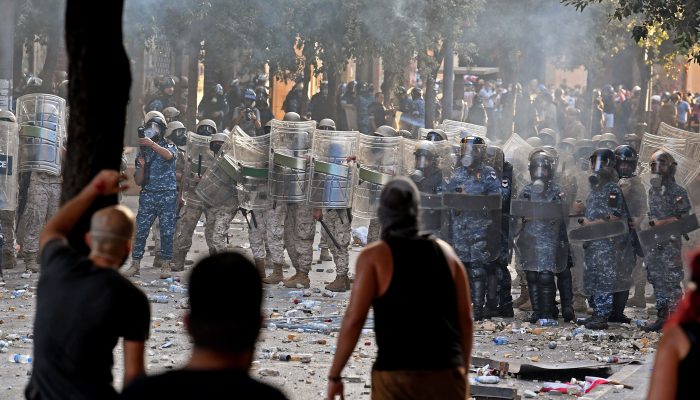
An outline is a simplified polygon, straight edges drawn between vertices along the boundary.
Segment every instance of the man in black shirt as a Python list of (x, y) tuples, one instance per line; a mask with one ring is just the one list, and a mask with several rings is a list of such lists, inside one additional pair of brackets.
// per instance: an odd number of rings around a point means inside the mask
[(74, 251), (68, 244), (66, 238), (79, 219), (99, 196), (116, 194), (120, 191), (119, 182), (126, 178), (117, 171), (103, 170), (75, 197), (66, 203), (44, 227), (40, 239), (42, 273), (39, 280), (37, 294), (37, 309), (34, 326), (34, 360), (32, 376), (25, 392), (27, 399), (113, 399), (118, 396), (112, 384), (113, 350), (120, 338), (124, 339), (124, 382), (128, 383), (136, 376), (144, 373), (144, 343), (149, 334), (150, 311), (147, 297), (129, 281), (120, 275), (118, 269), (128, 257), (131, 250), (134, 227), (134, 214), (124, 206), (112, 206), (99, 210), (93, 215), (86, 242), (91, 249), (87, 258)]
[(383, 125), (393, 125), (393, 121), (389, 124), (387, 124), (387, 117), (393, 118), (395, 112), (393, 109), (387, 110), (384, 105), (384, 96), (382, 92), (376, 92), (375, 95), (375, 100), (369, 106), (369, 117), (371, 132), (375, 132), (377, 128)]
[[(262, 282), (254, 265), (242, 255), (235, 253), (220, 253), (201, 260), (193, 269), (189, 283), (190, 307), (189, 314), (185, 316), (185, 325), (195, 345), (189, 361), (184, 369), (167, 372), (161, 375), (139, 378), (122, 392), (122, 399), (167, 399), (171, 400), (188, 399), (213, 399), (217, 398), (240, 399), (287, 399), (278, 390), (252, 379), (248, 373), (253, 357), (254, 349), (261, 325)], [(236, 282), (238, 289), (230, 291), (230, 282)]]

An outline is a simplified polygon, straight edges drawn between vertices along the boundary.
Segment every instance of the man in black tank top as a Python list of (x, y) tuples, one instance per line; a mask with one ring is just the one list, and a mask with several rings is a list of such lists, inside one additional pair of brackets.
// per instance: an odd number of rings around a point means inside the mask
[[(417, 219), (419, 194), (415, 184), (405, 178), (396, 178), (384, 187), (380, 198), (379, 219), (382, 230), (381, 240), (365, 247), (358, 258), (356, 266), (356, 281), (339, 336), (336, 354), (329, 375), (328, 400), (343, 393), (341, 373), (357, 342), (370, 307), (374, 307), (374, 315), (378, 352), (372, 375), (372, 397), (382, 399), (426, 398), (463, 399), (469, 397), (465, 369), (469, 364), (472, 342), (472, 324), (467, 276), (463, 266), (452, 248), (444, 242), (419, 236)], [(405, 334), (409, 328), (432, 345), (415, 347)], [(417, 312), (427, 318), (419, 327), (409, 326), (407, 322)], [(414, 294), (418, 291), (426, 295), (419, 298)], [(432, 265), (427, 271), (424, 265)]]

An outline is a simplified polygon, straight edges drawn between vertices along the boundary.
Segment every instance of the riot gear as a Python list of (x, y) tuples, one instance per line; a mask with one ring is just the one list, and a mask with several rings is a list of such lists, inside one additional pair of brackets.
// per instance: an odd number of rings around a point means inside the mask
[(334, 121), (333, 120), (329, 118), (325, 118), (320, 121), (318, 127), (319, 130), (336, 130), (336, 125)]
[(539, 151), (531, 155), (529, 162), (529, 167), (528, 167), (532, 184), (532, 189), (533, 193), (538, 194), (544, 192), (545, 188), (549, 186), (553, 180), (556, 169), (553, 157), (549, 154), (543, 151)]
[(543, 141), (538, 137), (534, 137), (534, 136), (527, 139), (526, 140), (527, 143), (534, 148), (540, 147), (544, 145)]
[(603, 148), (613, 150), (619, 145), (616, 135), (612, 133), (605, 133), (600, 136), (600, 139), (597, 145), (598, 147), (599, 148)]
[(638, 153), (640, 149), (642, 140), (640, 136), (639, 137), (636, 133), (632, 133), (630, 134), (626, 134), (624, 137), (623, 141), (625, 145), (629, 145), (630, 146)]
[(588, 171), (590, 167), (590, 156), (595, 149), (594, 142), (588, 139), (581, 139), (576, 142), (575, 157), (579, 166), (582, 171)]
[(5, 110), (0, 110), (0, 121), (16, 123), (17, 121), (15, 116), (11, 111)]
[(46, 94), (28, 94), (17, 99), (17, 121), (20, 126), (19, 171), (24, 172), (33, 171), (44, 172), (56, 176), (60, 175), (62, 160), (62, 151), (63, 143), (66, 137), (65, 123), (66, 117), (66, 101), (58, 96)]
[(185, 126), (181, 122), (177, 121), (172, 122), (168, 123), (166, 131), (165, 137), (177, 146), (180, 147), (184, 146), (186, 144), (187, 134)]
[(308, 157), (311, 150), (311, 140), (312, 132), (315, 127), (315, 121), (284, 121), (272, 120), (270, 151), (270, 165), (269, 174), (270, 194), (273, 200), (284, 201), (290, 203), (301, 203), (306, 199), (308, 185), (309, 161)]
[(562, 153), (566, 154), (573, 155), (575, 151), (577, 141), (573, 138), (566, 138), (557, 144), (557, 145), (559, 149)]
[(544, 128), (539, 131), (537, 138), (538, 136), (542, 141), (543, 145), (552, 146), (556, 145), (556, 137), (557, 135), (555, 131), (549, 128)]
[(480, 165), (485, 158), (487, 145), (483, 138), (476, 136), (468, 136), (460, 140), (460, 153), (462, 165), (466, 167), (474, 167)]
[(672, 155), (663, 150), (658, 150), (652, 154), (650, 162), (651, 173), (652, 175), (650, 179), (651, 186), (655, 188), (660, 188), (664, 182), (669, 181), (675, 182), (675, 176), (677, 164)]
[(355, 163), (349, 162), (356, 154), (358, 139), (357, 132), (339, 132), (332, 130), (317, 130), (313, 136), (312, 156), (313, 162), (310, 178), (307, 202), (310, 206), (327, 209), (346, 209), (350, 207), (353, 191), (353, 184), (356, 173)]
[(590, 161), (590, 166), (592, 174), (589, 178), (589, 182), (592, 186), (596, 186), (602, 183), (610, 181), (613, 177), (614, 170), (616, 162), (615, 154), (614, 154), (613, 150), (607, 149), (601, 149), (595, 150), (589, 159)]
[(614, 151), (616, 158), (616, 170), (620, 178), (629, 178), (633, 177), (636, 170), (637, 169), (638, 157), (637, 153), (633, 147), (628, 145), (622, 145), (617, 147)]
[(301, 118), (299, 114), (295, 112), (288, 112), (284, 115), (283, 120), (283, 121), (294, 122), (302, 121), (301, 120)]
[(228, 139), (228, 135), (225, 133), (215, 133), (211, 138), (209, 143), (209, 147), (211, 151), (215, 154), (217, 154), (223, 145), (226, 140)]
[(176, 121), (180, 114), (180, 112), (177, 108), (173, 107), (168, 107), (163, 110), (163, 114), (166, 120), (169, 122)]
[(374, 134), (375, 136), (384, 137), (393, 137), (397, 136), (397, 133), (395, 129), (387, 125), (383, 125), (379, 127), (378, 127)]
[(447, 140), (447, 136), (443, 130), (439, 129), (436, 129), (429, 131), (426, 135), (425, 139), (429, 141), (438, 141)]
[[(0, 110), (0, 210), (7, 210), (14, 211), (17, 207), (17, 195), (18, 185), (17, 170), (19, 138), (18, 133), (18, 125), (15, 117), (12, 112), (5, 110)], [(8, 228), (3, 226), (3, 230)], [(9, 228), (14, 230), (14, 227)]]
[(217, 127), (215, 122), (209, 119), (204, 119), (197, 124), (196, 129), (196, 134), (203, 136), (211, 136), (217, 132)]
[(168, 88), (174, 88), (175, 86), (175, 81), (173, 77), (169, 76), (162, 79), (159, 84), (159, 89), (163, 90), (163, 91)]

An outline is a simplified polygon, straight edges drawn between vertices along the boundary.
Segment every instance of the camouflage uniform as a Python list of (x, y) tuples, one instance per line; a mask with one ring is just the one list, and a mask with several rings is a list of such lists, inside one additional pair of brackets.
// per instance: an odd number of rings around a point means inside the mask
[[(238, 208), (237, 200), (234, 206), (228, 205), (210, 209), (207, 215), (207, 222), (205, 230), (205, 239), (208, 246), (210, 255), (212, 255), (226, 251), (228, 244), (228, 230)], [(237, 199), (236, 195), (233, 199)]]
[(0, 227), (2, 227), (2, 233), (4, 237), (4, 244), (2, 248), (2, 269), (13, 269), (16, 265), (15, 242), (15, 232), (16, 212), (13, 210), (0, 210)]
[[(629, 241), (629, 247), (626, 251), (626, 256), (622, 259), (626, 266), (620, 269), (620, 275), (618, 280), (622, 290), (615, 296), (620, 296), (620, 302), (623, 296), (626, 304), (626, 299), (629, 295), (629, 288), (635, 283), (635, 292), (635, 296), (640, 296), (643, 300), (646, 280), (643, 274), (643, 258), (637, 257), (634, 247), (634, 241)], [(626, 179), (620, 179), (619, 184), (623, 192), (627, 207), (632, 218), (643, 218), (648, 211), (648, 205), (647, 194), (640, 177), (636, 176)]]
[[(449, 235), (451, 243), (460, 259), (468, 269), (469, 274), (474, 312), (474, 318), (480, 320), (483, 312), (484, 299), (486, 286), (486, 265), (492, 260), (492, 256), (489, 252), (487, 240), (489, 229), (493, 221), (477, 212), (467, 211), (447, 210)], [(501, 194), (500, 183), (496, 171), (490, 166), (483, 164), (473, 168), (461, 166), (455, 170), (453, 175), (449, 181), (443, 184), (443, 192), (456, 192), (471, 195), (492, 195)]]
[(258, 210), (254, 211), (257, 223), (257, 227), (251, 222), (251, 227), (248, 231), (252, 254), (255, 259), (265, 259), (267, 254), (266, 243), (269, 250), (272, 262), (279, 265), (284, 264), (284, 238), (286, 211), (286, 204), (278, 205), (273, 209), (265, 210)]
[(381, 227), (378, 218), (371, 218), (368, 228), (367, 240), (367, 244), (380, 240), (381, 234)]
[(284, 237), (284, 244), (290, 257), (292, 264), (297, 271), (306, 274), (310, 271), (313, 257), (313, 242), (315, 234), (316, 223), (313, 217), (313, 208), (301, 203), (287, 204)]
[[(612, 238), (588, 241), (584, 245), (585, 268), (584, 277), (584, 288), (589, 297), (589, 303), (593, 308), (593, 315), (607, 318), (611, 314), (613, 305), (613, 293), (617, 285), (616, 278), (618, 278), (617, 271), (620, 265), (629, 241), (629, 235), (620, 235)], [(616, 216), (625, 222), (630, 218), (625, 205), (622, 191), (616, 182), (608, 182), (592, 188), (587, 198), (585, 216), (589, 220), (600, 220), (610, 216)]]
[(325, 209), (323, 212), (323, 220), (340, 247), (338, 249), (329, 238), (330, 251), (333, 256), (333, 259), (336, 266), (336, 272), (337, 276), (347, 276), (349, 271), (349, 258), (348, 247), (350, 246), (352, 234), (351, 229), (351, 224), (350, 213), (345, 209)]
[[(662, 244), (647, 250), (646, 262), (648, 278), (653, 287), (656, 298), (656, 307), (660, 315), (672, 311), (681, 297), (681, 289), (680, 284), (683, 278), (683, 267), (681, 253), (682, 242), (680, 238)], [(648, 193), (649, 211), (649, 220), (659, 220), (688, 215), (691, 208), (687, 191), (675, 182), (665, 182), (661, 188), (650, 188)]]
[(39, 236), (45, 224), (58, 210), (60, 203), (62, 177), (34, 171), (31, 174), (29, 186), (27, 192), (27, 197), (25, 209), (19, 219), (17, 231), (17, 240), (21, 249), (21, 253), (28, 270), (36, 270), (37, 257), (39, 249)]
[[(173, 156), (170, 160), (166, 160), (151, 149), (145, 149), (146, 162), (150, 163), (149, 176), (144, 178), (149, 181), (141, 188), (138, 212), (136, 218), (136, 237), (132, 257), (134, 261), (142, 260), (145, 250), (145, 246), (149, 231), (156, 218), (160, 220), (160, 233), (161, 239), (160, 260), (171, 260), (173, 256), (173, 239), (176, 222), (177, 195), (176, 176), (177, 151), (174, 145), (161, 141), (159, 145), (167, 149)], [(137, 159), (143, 154), (140, 150), (136, 158), (136, 172), (141, 169)]]

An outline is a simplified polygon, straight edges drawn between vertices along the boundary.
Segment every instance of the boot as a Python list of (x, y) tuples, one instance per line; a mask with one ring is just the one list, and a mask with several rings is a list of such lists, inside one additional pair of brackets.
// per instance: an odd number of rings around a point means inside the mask
[(184, 271), (184, 267), (182, 270), (174, 270), (175, 264), (172, 260), (163, 260), (161, 264), (160, 273), (160, 278), (162, 279), (166, 279), (172, 277), (174, 271), (175, 272), (179, 272)]
[(140, 261), (142, 260), (132, 260), (131, 264), (127, 269), (122, 272), (123, 276), (128, 277), (140, 276)]
[(153, 268), (157, 268), (158, 269), (162, 267), (163, 260), (160, 257), (160, 255), (156, 255), (153, 262)]
[(631, 318), (627, 317), (624, 313), (624, 311), (629, 295), (629, 290), (625, 291), (613, 293), (613, 304), (612, 311), (608, 319), (608, 322), (621, 323), (625, 323), (629, 324), (631, 322)]
[(631, 307), (640, 308), (646, 308), (645, 287), (647, 283), (643, 282), (634, 286), (634, 294), (632, 298), (628, 300), (627, 305)]
[[(524, 320), (531, 323), (536, 323), (538, 320), (541, 312), (540, 301), (540, 293), (538, 281), (536, 272), (528, 272), (528, 283), (527, 285), (531, 307), (532, 312)], [(532, 273), (535, 276), (531, 276)]]
[[(527, 303), (529, 306), (529, 302), (530, 298), (527, 284), (521, 284), (520, 287), (520, 294), (518, 298), (513, 301), (513, 306), (522, 310), (522, 308), (521, 307)], [(531, 305), (530, 305), (528, 310), (532, 310)]]
[(183, 251), (179, 250), (181, 251), (176, 251), (170, 265), (171, 270), (176, 272), (183, 271), (184, 271), (185, 265), (185, 260), (187, 252)]
[(263, 258), (259, 258), (261, 259), (256, 259), (254, 260), (256, 269), (259, 274), (261, 278), (265, 278), (265, 266), (266, 260)]
[(480, 321), (484, 319), (484, 301), (486, 289), (486, 272), (484, 268), (480, 266), (472, 266), (469, 267), (469, 273), (471, 281), (472, 291), (471, 289), (473, 319), (476, 321)]
[(334, 281), (324, 287), (325, 289), (333, 292), (344, 292), (350, 289), (350, 280), (347, 275), (337, 275)]
[(39, 266), (37, 262), (37, 254), (35, 253), (26, 253), (24, 258), (26, 271), (29, 272), (34, 273), (38, 273), (40, 270)]
[(565, 271), (557, 275), (557, 284), (560, 298), (562, 318), (566, 322), (571, 322), (575, 320), (575, 313), (573, 289), (573, 283), (570, 269), (567, 268)]
[(608, 329), (608, 320), (605, 316), (597, 315), (594, 312), (594, 315), (584, 320), (584, 324), (585, 328), (593, 330), (597, 330)]
[(510, 275), (507, 269), (507, 263), (500, 265), (499, 273), (498, 302), (498, 316), (504, 318), (514, 318), (513, 301), (511, 290), (511, 282)]
[(1, 264), (2, 269), (14, 269), (16, 266), (16, 257), (14, 251), (10, 252), (3, 252), (2, 257), (2, 266)]
[(582, 314), (587, 313), (588, 309), (585, 296), (579, 294), (575, 294), (573, 300), (573, 308), (575, 312), (580, 313)]
[(321, 248), (320, 257), (320, 261), (324, 262), (325, 261), (332, 261), (332, 257), (330, 253), (328, 248)]
[(644, 326), (641, 329), (646, 332), (659, 332), (663, 327), (665, 323), (668, 316), (668, 310), (664, 308), (660, 308), (657, 313), (657, 319), (654, 323), (650, 325)]
[(310, 280), (307, 272), (303, 272), (297, 271), (293, 276), (289, 278), (284, 280), (284, 286), (288, 288), (298, 288), (298, 285), (300, 285), (304, 288), (310, 288)]
[(266, 284), (278, 284), (278, 283), (283, 281), (284, 277), (283, 276), (283, 264), (274, 264), (273, 267), (273, 272), (268, 276), (261, 281)]
[(555, 311), (556, 307), (555, 305), (556, 291), (554, 272), (538, 272), (539, 309), (538, 318), (541, 319), (556, 319)]

